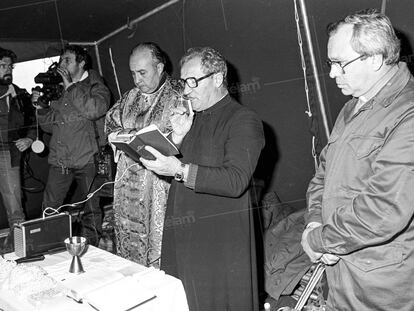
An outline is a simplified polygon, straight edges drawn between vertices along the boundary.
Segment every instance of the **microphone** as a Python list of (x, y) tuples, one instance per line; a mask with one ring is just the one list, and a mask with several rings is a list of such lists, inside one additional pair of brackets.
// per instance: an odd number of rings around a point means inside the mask
[(33, 142), (31, 146), (32, 151), (36, 153), (40, 153), (44, 151), (45, 147), (44, 143), (41, 140), (37, 139), (34, 141)]
[(45, 147), (44, 143), (40, 140), (39, 139), (39, 124), (38, 113), (38, 109), (35, 110), (36, 120), (36, 140), (33, 141), (31, 147), (32, 151), (35, 153), (40, 153), (44, 151)]

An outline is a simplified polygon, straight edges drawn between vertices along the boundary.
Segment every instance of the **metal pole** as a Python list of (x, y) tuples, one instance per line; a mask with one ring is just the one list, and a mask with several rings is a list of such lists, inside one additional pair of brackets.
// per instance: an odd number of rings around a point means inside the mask
[(97, 43), (95, 46), (95, 50), (97, 62), (99, 72), (102, 77), (103, 75), (101, 63), (99, 51), (99, 47)]
[(308, 46), (313, 74), (319, 106), (326, 137), (328, 140), (330, 133), (328, 123), (326, 115), (325, 107), (323, 98), (320, 84), (318, 70), (316, 64), (311, 36), (309, 28), (309, 24), (307, 14), (305, 3), (305, 0), (300, 0), (300, 6), (303, 23), (304, 26), (306, 39)]
[(385, 14), (386, 8), (386, 4), (387, 0), (382, 0), (381, 9), (381, 13), (384, 14)]
[(128, 24), (127, 24), (112, 32), (98, 40), (97, 43), (98, 45), (104, 41), (124, 30), (133, 25), (149, 17), (166, 8), (180, 1), (181, 0), (172, 0), (156, 8), (137, 18), (132, 21)]
[(69, 42), (70, 45), (74, 45), (87, 46), (94, 46), (98, 43), (96, 41), (94, 42)]
[(117, 75), (116, 68), (115, 64), (113, 60), (112, 50), (110, 46), (109, 48), (109, 52), (111, 63), (113, 69), (115, 81), (117, 88), (119, 96), (120, 99), (122, 96), (120, 88), (119, 81)]

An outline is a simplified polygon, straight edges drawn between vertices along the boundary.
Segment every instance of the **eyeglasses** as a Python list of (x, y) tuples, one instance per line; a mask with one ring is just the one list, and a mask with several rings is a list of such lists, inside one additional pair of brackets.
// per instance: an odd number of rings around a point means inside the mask
[(187, 84), (190, 88), (194, 88), (198, 87), (198, 82), (199, 82), (211, 76), (217, 72), (212, 72), (199, 78), (191, 77), (184, 79), (180, 79), (180, 80), (183, 84), (183, 85)]
[(0, 63), (0, 68), (3, 70), (8, 69), (13, 70), (15, 66), (16, 65), (12, 64)]
[(334, 65), (341, 68), (342, 72), (342, 74), (345, 74), (345, 72), (344, 68), (354, 62), (360, 59), (363, 60), (364, 60), (368, 57), (365, 55), (361, 55), (343, 64), (339, 61), (333, 61), (329, 59), (326, 62), (330, 70)]

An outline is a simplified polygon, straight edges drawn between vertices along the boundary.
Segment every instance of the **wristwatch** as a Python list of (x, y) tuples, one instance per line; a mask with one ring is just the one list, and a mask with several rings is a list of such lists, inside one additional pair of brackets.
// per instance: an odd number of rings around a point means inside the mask
[(180, 164), (180, 169), (179, 171), (175, 173), (174, 178), (176, 181), (181, 182), (182, 182), (184, 178), (184, 174), (185, 164), (183, 163)]

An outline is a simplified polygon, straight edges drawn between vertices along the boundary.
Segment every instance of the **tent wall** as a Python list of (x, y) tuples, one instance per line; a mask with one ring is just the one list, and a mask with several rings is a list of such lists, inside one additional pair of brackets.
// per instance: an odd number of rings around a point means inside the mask
[[(132, 88), (133, 84), (128, 65), (129, 52), (138, 42), (149, 41), (157, 42), (169, 55), (173, 69), (172, 76), (179, 77), (178, 61), (186, 49), (193, 46), (212, 46), (221, 52), (230, 63), (230, 91), (242, 104), (250, 107), (257, 112), (264, 123), (266, 138), (266, 146), (257, 171), (257, 180), (262, 180), (266, 185), (264, 191), (276, 191), (283, 201), (288, 202), (298, 207), (304, 206), (306, 188), (314, 172), (313, 159), (311, 155), (311, 134), (309, 130), (310, 120), (304, 112), (307, 108), (294, 14), (293, 0), (188, 0), (179, 2), (155, 14), (132, 27), (103, 42), (99, 47), (100, 55), (104, 77), (112, 91), (115, 99), (119, 98), (109, 55), (109, 48), (111, 48), (122, 93)], [(369, 7), (381, 8), (385, 0), (350, 0), (344, 1), (334, 0), (306, 0), (309, 21), (329, 124), (331, 126), (346, 99), (337, 88), (334, 81), (328, 77), (327, 68), (323, 66), (326, 56), (326, 25), (352, 12)], [(410, 44), (414, 39), (414, 21), (411, 17), (412, 4), (410, 0), (387, 0), (386, 5), (386, 13), (404, 37), (403, 59), (413, 64), (414, 57)], [(36, 177), (45, 178), (46, 159), (33, 157), (38, 161), (33, 166)], [(30, 206), (29, 216), (36, 213), (32, 211), (40, 208), (41, 195), (28, 194)], [(321, 148), (326, 142), (320, 120), (315, 130), (321, 139), (317, 147)], [(6, 220), (3, 208), (0, 208), (0, 227), (4, 227)], [(311, 101), (315, 104), (315, 98), (311, 92)], [(319, 116), (316, 108), (314, 115), (318, 120)], [(311, 78), (310, 67), (308, 63), (308, 74)]]
[[(100, 50), (103, 72), (113, 92), (117, 95), (108, 49), (112, 49), (122, 93), (133, 87), (128, 65), (128, 56), (132, 47), (141, 41), (155, 41), (168, 53), (173, 65), (173, 77), (179, 77), (178, 60), (186, 49), (193, 46), (210, 46), (220, 51), (230, 64), (230, 93), (240, 99), (241, 103), (255, 110), (263, 120), (266, 134), (266, 147), (259, 164), (257, 177), (266, 183), (266, 191), (275, 190), (283, 200), (299, 206), (304, 206), (304, 199), (307, 185), (314, 172), (314, 164), (311, 152), (311, 143), (312, 137), (309, 131), (309, 117), (304, 113), (307, 108), (292, 0), (266, 1), (230, 0), (226, 1), (187, 1), (176, 4), (139, 23), (134, 30), (123, 32), (100, 45)], [(380, 7), (380, 1), (366, 1), (362, 4), (356, 1), (322, 1), (308, 1), (312, 33), (316, 40), (317, 63), (321, 66), (320, 72), (324, 78), (328, 70), (322, 67), (322, 62), (326, 57), (326, 41), (325, 28), (329, 21), (336, 19), (349, 12), (369, 6)], [(331, 101), (343, 103), (345, 98), (336, 91), (331, 81), (323, 82), (325, 96)], [(322, 146), (327, 142), (322, 127), (317, 128)], [(336, 108), (328, 110), (331, 124), (338, 110)]]
[(49, 57), (58, 56), (61, 50), (64, 43), (60, 42), (42, 41), (32, 41), (28, 40), (20, 41), (6, 41), (0, 39), (1, 44), (0, 44), (2, 48), (9, 49), (13, 50), (16, 53), (18, 62), (23, 62), (35, 59), (45, 58)]
[[(132, 47), (142, 41), (155, 41), (167, 52), (173, 65), (173, 77), (179, 77), (178, 61), (186, 49), (193, 46), (210, 46), (220, 51), (230, 64), (229, 89), (233, 96), (238, 97), (243, 105), (248, 106), (257, 112), (264, 122), (267, 145), (258, 174), (258, 179), (266, 181), (269, 189), (275, 189), (284, 200), (303, 203), (306, 185), (313, 173), (313, 161), (311, 155), (311, 137), (308, 131), (308, 118), (304, 113), (306, 107), (295, 26), (292, 1), (234, 1), (188, 1), (169, 8), (138, 24), (134, 36), (129, 38), (126, 31), (100, 46), (102, 64), (107, 78), (113, 75), (108, 58), (108, 48), (111, 47), (115, 60), (122, 92), (130, 89), (133, 85), (128, 66), (128, 56)], [(112, 82), (111, 89), (116, 90)]]

